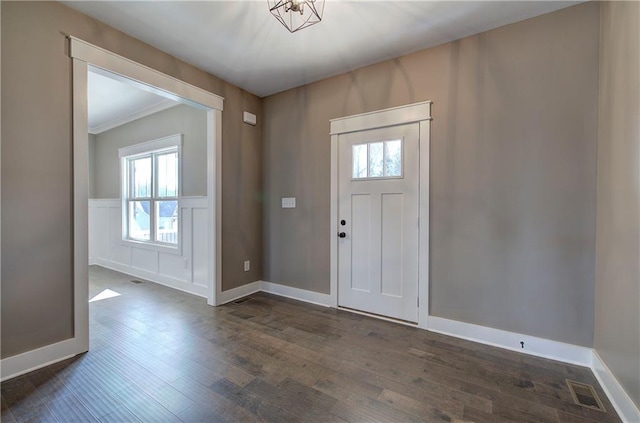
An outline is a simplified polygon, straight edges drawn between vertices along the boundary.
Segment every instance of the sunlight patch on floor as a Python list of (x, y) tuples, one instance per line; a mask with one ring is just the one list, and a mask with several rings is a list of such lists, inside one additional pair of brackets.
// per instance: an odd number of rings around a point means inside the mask
[(101, 292), (89, 300), (90, 303), (93, 302), (107, 299), (119, 296), (122, 294), (109, 289), (106, 289)]

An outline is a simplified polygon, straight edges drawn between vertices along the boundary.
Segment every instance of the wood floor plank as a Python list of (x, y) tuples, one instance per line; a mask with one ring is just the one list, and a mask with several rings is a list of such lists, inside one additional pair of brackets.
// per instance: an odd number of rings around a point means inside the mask
[[(84, 392), (80, 385), (76, 391), (76, 395), (82, 404), (92, 415), (101, 420), (106, 416), (118, 410), (122, 410), (124, 407), (106, 391), (94, 390)], [(125, 414), (131, 414), (124, 410)]]
[(384, 389), (367, 381), (351, 378), (338, 371), (329, 370), (322, 375), (313, 385), (314, 388), (338, 400), (342, 400), (352, 395), (377, 399)]
[(138, 423), (143, 422), (133, 414), (126, 408), (124, 406), (120, 406), (114, 408), (108, 413), (102, 416), (99, 421), (106, 423)]
[(377, 400), (365, 397), (351, 396), (341, 401), (337, 402), (329, 412), (333, 415), (351, 423), (362, 422), (417, 422), (424, 421), (417, 417)]
[(41, 396), (37, 395), (37, 389), (30, 380), (29, 375), (23, 375), (2, 383), (1, 388), (2, 397), (3, 401), (7, 407), (11, 408), (16, 405), (20, 404), (27, 407), (32, 406), (39, 406), (41, 403)]
[(463, 420), (472, 422), (477, 423), (506, 423), (510, 422), (513, 423), (513, 420), (509, 420), (493, 414), (490, 412), (486, 412), (469, 406), (465, 406), (463, 412)]
[(243, 421), (258, 421), (257, 417), (250, 411), (223, 396), (219, 395), (213, 390), (187, 377), (186, 377), (172, 383), (175, 388), (186, 395), (193, 400), (196, 404), (179, 414), (183, 418), (190, 416), (186, 421), (191, 421), (188, 419), (198, 419), (208, 413), (212, 415), (210, 421), (228, 421), (232, 422)]
[[(602, 413), (586, 417), (584, 416), (574, 414), (561, 411), (558, 411), (559, 420), (563, 423), (597, 423), (595, 422), (602, 423), (608, 421), (608, 417)], [(592, 416), (594, 418), (588, 418)]]
[(250, 389), (244, 389), (225, 379), (222, 379), (210, 386), (210, 389), (222, 396), (234, 402), (241, 407), (249, 411), (256, 416), (259, 420), (269, 422), (299, 422), (300, 419), (287, 411), (266, 401), (258, 395), (253, 394)]
[(29, 423), (33, 422), (50, 423), (60, 423), (65, 421), (59, 421), (53, 414), (45, 404), (40, 404), (32, 407), (18, 406), (11, 407), (11, 410), (13, 417), (17, 422), (22, 422)]
[(242, 389), (248, 392), (265, 400), (264, 401), (283, 409), (303, 420), (310, 421), (330, 421), (332, 418), (328, 411), (337, 401), (337, 400), (319, 391), (286, 378), (282, 383), (274, 386), (260, 379), (257, 379)]
[[(90, 292), (93, 296), (108, 288), (122, 295), (90, 303), (90, 352), (1, 383), (2, 422), (173, 422), (395, 422), (556, 422), (617, 423), (619, 418), (589, 369), (466, 341), (344, 311), (309, 304), (264, 293), (253, 294), (247, 302), (210, 308), (204, 299), (149, 282), (131, 284), (132, 277), (92, 265), (90, 269)], [(574, 404), (565, 382), (566, 378), (593, 385), (605, 404), (606, 414)]]
[(66, 396), (53, 398), (47, 402), (47, 406), (55, 418), (60, 422), (75, 423), (84, 423), (97, 422), (98, 420), (83, 404), (75, 395), (71, 394)]
[(7, 407), (7, 409), (2, 410), (0, 416), (0, 421), (6, 423), (16, 423), (16, 421), (11, 411)]
[(556, 423), (560, 422), (557, 410), (527, 401), (521, 400), (512, 397), (507, 400), (494, 401), (493, 405), (492, 414), (499, 417), (509, 419), (516, 421), (525, 422)]
[(385, 389), (377, 399), (388, 404), (397, 409), (411, 414), (421, 419), (425, 420), (434, 419), (451, 420), (463, 417), (463, 405), (454, 401), (449, 401), (442, 399), (438, 401), (432, 401), (428, 402), (418, 401), (414, 399), (390, 390)]
[(102, 360), (105, 366), (108, 366), (112, 371), (117, 372), (128, 379), (132, 385), (143, 392), (173, 413), (177, 414), (192, 405), (192, 401), (187, 397), (180, 393), (154, 374), (131, 360), (109, 349), (105, 349), (97, 353)]

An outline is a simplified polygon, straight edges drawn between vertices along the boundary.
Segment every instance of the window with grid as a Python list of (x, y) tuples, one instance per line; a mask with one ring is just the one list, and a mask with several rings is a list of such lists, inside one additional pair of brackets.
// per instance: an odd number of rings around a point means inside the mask
[(177, 135), (120, 149), (122, 166), (123, 208), (123, 236), (125, 240), (171, 247), (178, 247), (180, 239), (180, 198), (180, 158), (181, 136)]
[(378, 179), (401, 178), (403, 174), (402, 149), (402, 139), (391, 140), (352, 145), (352, 178), (355, 180), (368, 179)]

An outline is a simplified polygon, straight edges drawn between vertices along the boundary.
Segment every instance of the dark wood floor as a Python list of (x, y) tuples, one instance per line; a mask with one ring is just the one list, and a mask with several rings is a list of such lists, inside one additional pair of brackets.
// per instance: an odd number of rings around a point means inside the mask
[[(407, 422), (411, 421), (542, 422), (616, 422), (620, 421), (589, 369), (541, 359), (348, 313), (264, 294), (253, 295), (251, 301), (214, 308), (206, 305), (205, 300), (151, 283), (133, 284), (129, 276), (92, 266), (90, 288), (92, 296), (110, 288), (121, 296), (91, 303), (91, 352), (2, 383), (2, 421), (115, 422), (141, 421), (148, 422), (229, 422), (262, 421), (285, 422)], [(604, 413), (575, 405), (565, 382), (566, 378), (594, 385), (608, 411)]]

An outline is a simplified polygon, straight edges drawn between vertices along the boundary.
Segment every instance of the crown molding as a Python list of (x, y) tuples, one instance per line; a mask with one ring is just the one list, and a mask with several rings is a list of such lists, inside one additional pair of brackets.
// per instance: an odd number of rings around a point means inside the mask
[(171, 100), (165, 99), (165, 100), (119, 118), (110, 121), (103, 124), (92, 127), (89, 127), (89, 133), (95, 135), (131, 122), (179, 105)]

